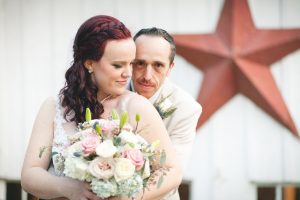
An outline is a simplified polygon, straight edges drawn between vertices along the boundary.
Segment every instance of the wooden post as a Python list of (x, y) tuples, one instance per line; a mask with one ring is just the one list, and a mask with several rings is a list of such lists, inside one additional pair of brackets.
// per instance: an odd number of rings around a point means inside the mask
[(296, 191), (295, 187), (291, 186), (286, 186), (285, 188), (284, 186), (284, 191), (283, 196), (284, 194), (283, 200), (296, 200)]
[(0, 180), (0, 200), (5, 200), (6, 198), (6, 182), (2, 180)]

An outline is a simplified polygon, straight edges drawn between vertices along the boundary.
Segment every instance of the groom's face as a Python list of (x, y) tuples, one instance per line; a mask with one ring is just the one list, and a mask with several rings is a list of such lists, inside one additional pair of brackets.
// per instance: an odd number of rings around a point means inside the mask
[(170, 63), (169, 56), (170, 58), (171, 49), (170, 45), (163, 37), (142, 35), (136, 39), (135, 43), (137, 48), (136, 51), (136, 57), (133, 66), (132, 80), (135, 91), (144, 97), (149, 98), (153, 96), (155, 92), (159, 89), (168, 75), (170, 71), (173, 66), (173, 63)]

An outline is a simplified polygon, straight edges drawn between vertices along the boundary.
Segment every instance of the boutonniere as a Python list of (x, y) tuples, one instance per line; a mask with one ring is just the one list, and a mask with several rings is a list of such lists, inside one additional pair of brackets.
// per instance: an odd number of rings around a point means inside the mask
[(172, 95), (170, 94), (165, 97), (162, 94), (157, 101), (153, 104), (156, 109), (160, 115), (162, 119), (166, 119), (167, 118), (175, 112), (177, 108), (174, 106), (169, 98)]

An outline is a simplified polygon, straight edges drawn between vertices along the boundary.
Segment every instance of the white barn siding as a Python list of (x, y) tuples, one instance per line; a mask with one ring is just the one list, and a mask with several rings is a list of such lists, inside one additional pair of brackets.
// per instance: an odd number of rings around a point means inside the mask
[[(154, 26), (161, 27), (172, 33), (206, 33), (213, 32), (218, 21), (224, 0), (109, 0), (0, 0), (0, 89), (1, 93), (0, 106), (0, 179), (19, 180), (20, 172), (24, 154), (29, 138), (34, 119), (41, 104), (46, 97), (57, 94), (64, 82), (64, 73), (71, 61), (72, 55), (72, 43), (76, 32), (80, 24), (89, 17), (98, 14), (106, 14), (114, 16), (122, 20), (134, 33), (141, 28)], [(198, 132), (195, 143), (193, 156), (184, 178), (192, 181), (192, 199), (219, 200), (256, 200), (256, 184), (295, 183), (300, 184), (300, 140), (295, 139), (288, 131), (244, 96), (238, 95), (233, 98), (218, 111), (211, 118)], [(252, 16), (257, 27), (262, 28), (300, 28), (300, 0), (249, 0)], [(276, 82), (298, 129), (300, 132), (300, 49), (271, 66)], [(177, 55), (175, 67), (170, 78), (179, 84), (195, 97), (197, 97), (203, 74)], [(4, 183), (0, 181), (0, 200), (3, 194)]]

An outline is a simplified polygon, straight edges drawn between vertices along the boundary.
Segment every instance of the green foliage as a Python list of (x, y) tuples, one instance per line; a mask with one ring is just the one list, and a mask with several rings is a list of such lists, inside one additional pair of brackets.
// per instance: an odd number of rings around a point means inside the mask
[(140, 121), (140, 115), (138, 114), (137, 113), (135, 118), (137, 123)]
[(92, 118), (90, 109), (88, 108), (86, 108), (85, 116), (85, 120), (88, 122), (91, 121)]
[(116, 109), (112, 109), (111, 113), (112, 111), (112, 119), (115, 120), (119, 119), (120, 118), (118, 113)]
[(119, 137), (114, 137), (113, 142), (115, 146), (120, 146), (121, 144), (121, 138)]
[(79, 152), (75, 152), (72, 154), (76, 157), (80, 157), (81, 155), (81, 153)]
[(157, 189), (160, 188), (163, 182), (163, 178), (164, 180), (163, 176), (160, 176), (160, 177), (157, 183)]
[(160, 165), (164, 165), (166, 160), (166, 154), (164, 150), (161, 152), (160, 163)]
[(172, 107), (168, 109), (164, 112), (160, 110), (158, 111), (160, 114), (162, 118), (162, 119), (166, 119), (167, 118), (174, 113), (177, 109), (176, 107)]
[(133, 132), (137, 133), (137, 131), (140, 119), (140, 115), (138, 114), (137, 113), (135, 118), (136, 120), (136, 124), (135, 131)]
[(57, 152), (52, 152), (51, 157), (52, 157), (57, 154), (59, 153)]
[(128, 113), (127, 112), (123, 112), (120, 120), (119, 128), (122, 129), (125, 124), (127, 121)]
[(100, 123), (95, 123), (94, 127), (98, 135), (101, 136), (102, 134), (102, 129), (99, 124)]

